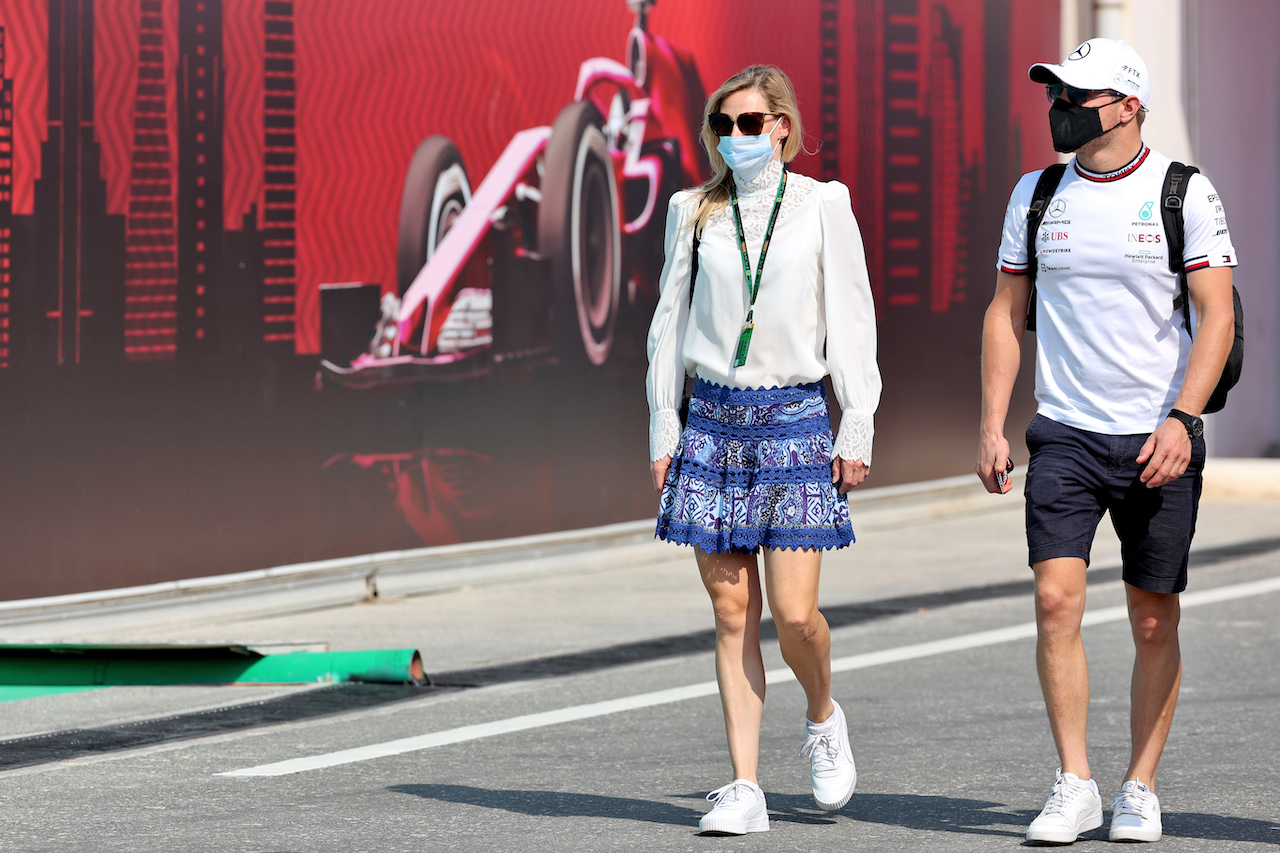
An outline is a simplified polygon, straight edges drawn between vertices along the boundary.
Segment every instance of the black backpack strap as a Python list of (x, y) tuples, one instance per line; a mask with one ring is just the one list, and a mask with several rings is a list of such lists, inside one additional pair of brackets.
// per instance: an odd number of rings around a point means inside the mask
[(1181, 309), (1189, 337), (1192, 333), (1190, 309), (1190, 299), (1183, 258), (1185, 243), (1183, 206), (1190, 178), (1199, 171), (1196, 167), (1174, 161), (1167, 169), (1161, 192), (1161, 211), (1167, 248), (1169, 269), (1178, 277), (1180, 291), (1174, 302), (1175, 310)]
[[(1166, 237), (1169, 269), (1177, 275), (1179, 282), (1179, 293), (1173, 304), (1174, 310), (1182, 312), (1188, 335), (1192, 336), (1190, 295), (1183, 257), (1185, 249), (1184, 201), (1191, 177), (1199, 171), (1196, 167), (1174, 162), (1168, 167), (1162, 189), (1161, 202), (1162, 220)], [(1234, 339), (1219, 380), (1203, 409), (1204, 414), (1220, 411), (1225, 405), (1228, 393), (1237, 383), (1241, 374), (1244, 354), (1243, 325), (1243, 311), (1237, 288), (1232, 286), (1234, 316)]]
[(1027, 330), (1034, 331), (1036, 327), (1036, 275), (1038, 268), (1035, 253), (1035, 239), (1049, 202), (1056, 190), (1065, 172), (1066, 164), (1055, 163), (1043, 170), (1034, 189), (1032, 199), (1027, 211), (1027, 251), (1028, 267), (1027, 272), (1031, 285), (1026, 326)]

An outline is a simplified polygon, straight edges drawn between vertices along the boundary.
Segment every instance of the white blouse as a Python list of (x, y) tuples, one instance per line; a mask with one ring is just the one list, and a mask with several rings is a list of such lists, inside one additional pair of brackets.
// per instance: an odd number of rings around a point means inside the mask
[[(653, 461), (675, 453), (681, 429), (678, 415), (686, 372), (710, 382), (739, 389), (779, 387), (819, 381), (828, 374), (843, 414), (832, 456), (871, 464), (874, 413), (880, 400), (881, 380), (876, 361), (876, 330), (874, 308), (862, 243), (847, 187), (836, 181), (823, 183), (791, 172), (763, 271), (754, 310), (754, 330), (745, 366), (731, 366), (736, 345), (750, 303), (731, 205), (713, 215), (701, 236), (697, 279), (691, 308), (689, 294), (693, 229), (689, 227), (698, 204), (694, 190), (673, 195), (667, 217), (664, 266), (660, 280), (660, 296), (649, 334), (647, 387), (650, 416), (650, 456)], [(753, 276), (783, 166), (775, 159), (751, 183), (736, 183)]]

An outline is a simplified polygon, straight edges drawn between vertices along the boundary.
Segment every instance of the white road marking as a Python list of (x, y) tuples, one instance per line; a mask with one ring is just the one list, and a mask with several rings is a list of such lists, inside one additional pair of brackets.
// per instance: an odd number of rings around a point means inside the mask
[[(215, 775), (234, 777), (280, 776), (390, 756), (580, 720), (711, 696), (718, 693), (717, 682), (712, 681), (468, 726), (345, 750), (229, 771)], [(1032, 622), (934, 641), (833, 659), (832, 672), (843, 672), (1036, 637), (1036, 625)], [(1267, 579), (1181, 595), (1182, 609), (1280, 591), (1280, 576)], [(1127, 620), (1127, 607), (1118, 606), (1087, 611), (1083, 620), (1084, 626)], [(789, 667), (766, 672), (768, 683), (775, 684), (795, 680)]]

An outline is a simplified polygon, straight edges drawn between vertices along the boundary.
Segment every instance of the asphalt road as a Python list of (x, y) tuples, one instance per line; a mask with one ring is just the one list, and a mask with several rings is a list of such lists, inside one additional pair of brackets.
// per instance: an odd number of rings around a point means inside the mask
[[(705, 793), (731, 779), (710, 653), (699, 651), (554, 677), (437, 693), (364, 711), (50, 763), (0, 773), (0, 849), (27, 851), (401, 851), (1006, 850), (1017, 846), (1052, 785), (1056, 761), (1034, 672), (1031, 595), (1018, 592), (857, 622), (833, 632), (834, 692), (849, 716), (860, 784), (849, 806), (834, 815), (818, 811), (808, 791), (806, 761), (797, 754), (803, 739), (803, 694), (785, 675), (771, 682), (761, 740), (761, 780), (771, 812), (772, 831), (741, 838), (702, 838), (696, 832)], [(1166, 817), (1161, 851), (1244, 850), (1280, 847), (1279, 647), (1280, 552), (1245, 553), (1196, 569), (1183, 613), (1183, 693), (1157, 784)], [(1091, 761), (1107, 806), (1128, 761), (1128, 675), (1133, 655), (1118, 580), (1091, 585), (1086, 643), (1092, 672)], [(1105, 824), (1075, 846), (1087, 850), (1107, 847)], [(773, 643), (765, 654), (770, 669), (784, 668)], [(92, 702), (85, 693), (62, 702)]]

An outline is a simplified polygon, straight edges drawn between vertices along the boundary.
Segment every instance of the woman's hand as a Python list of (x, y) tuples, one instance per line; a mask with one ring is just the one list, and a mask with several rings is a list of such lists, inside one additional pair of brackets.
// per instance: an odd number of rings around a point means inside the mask
[(659, 459), (651, 462), (651, 473), (653, 480), (655, 491), (661, 492), (662, 486), (665, 480), (667, 472), (672, 461), (672, 455), (667, 455)]
[(840, 494), (846, 494), (863, 481), (869, 473), (869, 466), (865, 465), (861, 459), (850, 461), (838, 457), (832, 461), (832, 483), (837, 484)]

